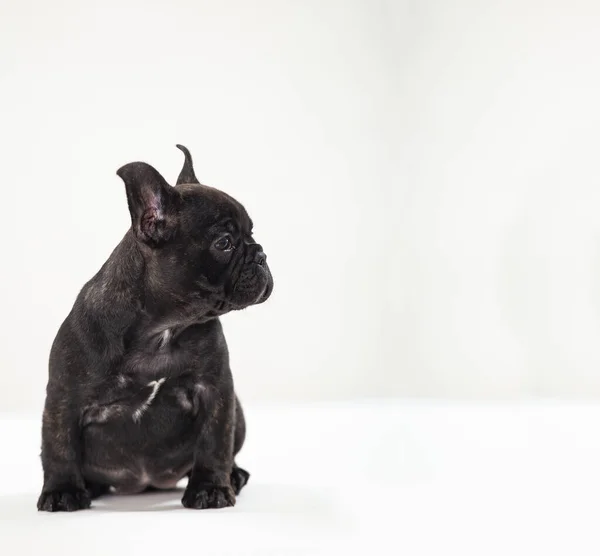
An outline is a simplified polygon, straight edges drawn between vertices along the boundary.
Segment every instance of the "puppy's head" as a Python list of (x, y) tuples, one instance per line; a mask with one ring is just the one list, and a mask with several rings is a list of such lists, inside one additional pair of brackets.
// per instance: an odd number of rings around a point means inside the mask
[(223, 192), (199, 183), (194, 173), (192, 157), (185, 147), (177, 145), (185, 156), (184, 166), (174, 187), (170, 186), (157, 170), (144, 162), (132, 162), (121, 167), (116, 173), (124, 181), (132, 224), (132, 232), (144, 255), (146, 271), (145, 278), (154, 294), (153, 302), (167, 309), (174, 308), (215, 316), (263, 302), (269, 298), (273, 289), (273, 279), (262, 247), (253, 238), (253, 224), (242, 204)]

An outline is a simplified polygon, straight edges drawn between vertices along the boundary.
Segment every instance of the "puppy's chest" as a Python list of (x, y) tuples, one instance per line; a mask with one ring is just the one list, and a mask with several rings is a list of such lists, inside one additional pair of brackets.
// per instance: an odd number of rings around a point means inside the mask
[(133, 376), (121, 374), (114, 377), (111, 386), (94, 399), (85, 410), (84, 425), (99, 424), (117, 424), (124, 425), (135, 423), (139, 425), (154, 423), (156, 418), (172, 424), (184, 416), (195, 417), (203, 406), (203, 394), (205, 387), (199, 378), (192, 373), (175, 376), (164, 376), (150, 380), (142, 375)]
[(183, 364), (185, 358), (181, 354), (149, 353), (141, 351), (133, 351), (126, 354), (118, 371), (120, 382), (133, 382), (141, 385), (153, 380), (157, 380), (168, 377), (175, 378), (187, 373), (191, 370), (189, 365)]
[(182, 347), (174, 341), (172, 329), (167, 328), (153, 333), (141, 333), (129, 347), (126, 352), (119, 370), (120, 374), (125, 378), (138, 380), (142, 382), (149, 380), (158, 380), (167, 376), (172, 378), (189, 373), (192, 368), (198, 370), (202, 362), (197, 353), (188, 346)]
[(199, 396), (205, 388), (203, 380), (202, 366), (195, 353), (170, 344), (170, 331), (166, 330), (156, 342), (156, 337), (142, 345), (132, 347), (126, 354), (120, 366), (116, 369), (112, 379), (111, 399), (118, 400), (110, 413), (118, 415), (131, 413), (135, 421), (141, 415), (156, 412), (159, 408), (172, 411), (196, 412), (198, 408)]
[(183, 413), (197, 414), (210, 390), (211, 370), (215, 365), (215, 356), (211, 357), (203, 344), (201, 335), (191, 333), (183, 334), (155, 323), (148, 323), (136, 329), (126, 343), (126, 350), (121, 361), (110, 370), (110, 375), (99, 376), (99, 382), (90, 385), (88, 398), (90, 402), (85, 421), (99, 423), (137, 421), (148, 422), (152, 415), (162, 419), (176, 419)]
[(173, 364), (171, 360), (162, 361), (156, 358), (146, 357), (137, 357), (134, 364), (130, 363), (123, 368), (116, 378), (116, 386), (126, 397), (140, 398), (145, 412), (161, 407), (176, 407), (184, 411), (196, 411), (198, 407), (198, 397), (205, 388), (201, 373), (192, 368)]

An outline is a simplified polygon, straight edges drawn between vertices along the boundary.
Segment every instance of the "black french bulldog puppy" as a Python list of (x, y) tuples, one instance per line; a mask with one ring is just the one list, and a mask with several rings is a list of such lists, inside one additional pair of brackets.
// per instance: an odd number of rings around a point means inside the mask
[(189, 477), (181, 503), (188, 508), (220, 508), (235, 505), (235, 498), (250, 476), (233, 461), (245, 439), (245, 419), (234, 389), (227, 348), (219, 316), (266, 301), (273, 291), (273, 281), (262, 247), (252, 238), (252, 221), (241, 204), (223, 192), (199, 183), (195, 176), (191, 154), (179, 144), (186, 160), (175, 187), (170, 186), (154, 167), (142, 162), (132, 162), (116, 171), (124, 182), (132, 226), (99, 271), (82, 289), (52, 344), (42, 428), (43, 488), (36, 507), (43, 511), (73, 511), (90, 507), (92, 499), (109, 491), (136, 493), (148, 489), (173, 488), (182, 478)]

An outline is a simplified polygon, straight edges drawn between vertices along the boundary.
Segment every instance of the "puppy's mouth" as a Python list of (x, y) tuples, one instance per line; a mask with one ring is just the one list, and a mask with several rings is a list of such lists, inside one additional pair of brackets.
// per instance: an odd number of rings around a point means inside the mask
[(265, 302), (271, 295), (273, 288), (273, 281), (269, 267), (268, 267), (265, 262), (252, 265), (244, 271), (234, 285), (228, 301), (239, 310), (247, 307)]
[(263, 303), (268, 300), (272, 293), (274, 284), (272, 276), (270, 270), (265, 266), (261, 266), (262, 271), (266, 273), (267, 279), (266, 285), (263, 291), (254, 304), (259, 304)]

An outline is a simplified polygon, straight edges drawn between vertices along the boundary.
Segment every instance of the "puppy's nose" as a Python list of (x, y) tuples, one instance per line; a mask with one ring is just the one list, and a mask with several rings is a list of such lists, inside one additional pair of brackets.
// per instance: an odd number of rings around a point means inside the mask
[(258, 265), (263, 266), (265, 265), (266, 261), (266, 254), (261, 250), (256, 253), (255, 257), (255, 261)]

